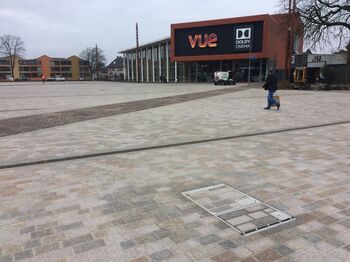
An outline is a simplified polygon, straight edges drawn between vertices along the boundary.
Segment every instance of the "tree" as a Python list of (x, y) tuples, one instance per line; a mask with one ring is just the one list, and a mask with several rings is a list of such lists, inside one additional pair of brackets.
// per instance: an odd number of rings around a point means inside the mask
[(4, 35), (0, 36), (0, 54), (5, 57), (9, 59), (10, 63), (11, 73), (11, 75), (14, 79), (14, 71), (15, 61), (17, 57), (23, 55), (25, 51), (24, 44), (20, 37), (15, 36), (11, 35)]
[(98, 79), (98, 74), (101, 69), (105, 66), (106, 59), (103, 53), (103, 52), (104, 51), (97, 47), (97, 44), (96, 47), (88, 47), (80, 53), (80, 58), (88, 62), (91, 80), (93, 76), (94, 74)]
[[(336, 43), (339, 49), (344, 43), (349, 43), (350, 37), (350, 0), (295, 0), (295, 10), (301, 17), (304, 23), (303, 28), (300, 28), (306, 40), (310, 41), (312, 47), (321, 46), (326, 43)], [(290, 10), (290, 0), (281, 0), (282, 11), (285, 12)]]

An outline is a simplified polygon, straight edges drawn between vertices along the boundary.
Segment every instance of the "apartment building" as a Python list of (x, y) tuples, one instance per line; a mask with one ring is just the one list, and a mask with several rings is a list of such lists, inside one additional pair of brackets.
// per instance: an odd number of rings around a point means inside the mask
[[(91, 78), (88, 62), (81, 59), (77, 56), (74, 55), (70, 57), (66, 58), (54, 58), (44, 55), (34, 59), (27, 59), (17, 58), (15, 62), (14, 70), (14, 74), (13, 78), (16, 80), (39, 80), (43, 74), (47, 78), (54, 78), (57, 76), (63, 77), (67, 80), (90, 80)], [(8, 58), (0, 58), (0, 81), (6, 81), (11, 75), (11, 71), (10, 62)]]
[(0, 80), (7, 80), (11, 75), (11, 70), (10, 63), (9, 59), (4, 58), (0, 58)]

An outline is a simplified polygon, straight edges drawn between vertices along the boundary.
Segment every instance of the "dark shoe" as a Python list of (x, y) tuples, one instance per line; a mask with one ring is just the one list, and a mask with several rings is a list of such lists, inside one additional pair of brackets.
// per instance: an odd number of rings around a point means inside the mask
[(267, 110), (272, 108), (268, 107), (265, 107), (264, 109), (268, 109)]
[(280, 104), (277, 104), (277, 110), (279, 110), (280, 106)]

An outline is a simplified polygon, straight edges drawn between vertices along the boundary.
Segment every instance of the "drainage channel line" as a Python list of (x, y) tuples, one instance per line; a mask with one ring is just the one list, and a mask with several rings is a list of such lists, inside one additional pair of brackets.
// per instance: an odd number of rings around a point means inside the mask
[(136, 148), (117, 150), (95, 153), (79, 155), (57, 158), (48, 159), (31, 161), (19, 163), (12, 163), (0, 165), (0, 169), (7, 169), (28, 166), (60, 162), (76, 160), (90, 158), (98, 157), (110, 155), (114, 155), (154, 150), (175, 147), (190, 145), (207, 143), (228, 140), (238, 139), (250, 137), (267, 135), (288, 132), (318, 128), (346, 124), (350, 124), (350, 120), (342, 121), (315, 125), (298, 127), (275, 130), (244, 134), (240, 135), (222, 137), (190, 141), (183, 142), (170, 144), (157, 145), (153, 146)]

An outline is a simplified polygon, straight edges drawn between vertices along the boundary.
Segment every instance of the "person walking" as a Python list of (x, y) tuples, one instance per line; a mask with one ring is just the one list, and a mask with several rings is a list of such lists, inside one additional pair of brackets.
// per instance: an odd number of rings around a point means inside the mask
[(263, 108), (266, 109), (271, 109), (271, 106), (275, 106), (276, 104), (278, 111), (280, 107), (280, 103), (273, 98), (274, 94), (277, 90), (277, 82), (278, 82), (277, 78), (273, 73), (272, 69), (270, 69), (269, 72), (268, 76), (264, 85), (263, 84), (264, 89), (268, 91), (267, 101), (268, 103), (267, 107)]
[(41, 77), (43, 84), (45, 84), (46, 78), (44, 75), (41, 75)]

